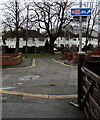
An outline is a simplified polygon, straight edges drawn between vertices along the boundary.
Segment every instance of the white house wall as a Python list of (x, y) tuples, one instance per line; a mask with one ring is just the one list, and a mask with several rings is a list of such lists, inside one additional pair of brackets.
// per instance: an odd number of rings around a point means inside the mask
[[(70, 37), (68, 41), (66, 38), (62, 37), (63, 38), (59, 37), (59, 39), (58, 37), (54, 44), (56, 44), (58, 48), (59, 47), (60, 47), (62, 43), (64, 46), (64, 47), (68, 44), (70, 48), (72, 45), (76, 45), (78, 48), (79, 44), (79, 39), (77, 38), (71, 38), (70, 40)], [(98, 40), (95, 38), (92, 39), (92, 40), (87, 43), (90, 44), (90, 43), (94, 45), (92, 46), (96, 47), (98, 44)], [(82, 47), (84, 47), (86, 39), (87, 38), (82, 38)], [(75, 39), (76, 39), (76, 40), (75, 41)]]
[[(39, 39), (35, 38), (34, 40), (31, 38), (29, 38), (27, 42), (27, 46), (31, 47), (34, 46), (38, 46), (36, 47), (43, 46), (45, 45), (45, 41), (39, 41)], [(10, 38), (6, 40), (6, 45), (10, 48), (15, 48), (16, 46), (16, 39), (12, 39)], [(19, 47), (22, 48), (24, 46), (26, 46), (26, 41), (22, 39), (24, 38), (20, 38), (19, 43)]]
[(92, 40), (88, 42), (94, 45), (92, 46), (96, 47), (98, 44), (98, 39), (95, 38)]
[(3, 43), (2, 39), (2, 35), (0, 35), (0, 45), (4, 44)]
[(70, 39), (68, 41), (67, 38), (61, 37), (63, 38), (60, 37), (56, 39), (58, 40), (55, 41), (55, 45), (56, 43), (57, 47), (60, 47), (62, 43), (63, 44), (65, 48), (67, 44), (68, 45), (69, 45), (70, 48), (72, 45), (77, 45), (78, 47), (79, 43), (78, 39), (74, 40), (74, 38), (72, 39), (68, 38)]
[[(57, 38), (54, 44), (56, 44), (58, 48), (59, 47), (60, 47), (62, 43), (64, 46), (64, 47), (68, 44), (70, 48), (72, 45), (77, 45), (78, 46), (79, 45), (79, 41), (77, 37), (75, 41), (75, 38), (70, 39), (68, 40), (63, 37), (62, 38), (60, 37), (58, 38)], [(27, 44), (27, 45), (31, 47), (31, 46), (35, 46), (39, 47), (40, 46), (44, 46), (45, 44), (46, 39), (48, 39), (49, 42), (49, 38), (47, 38), (43, 41), (39, 41), (39, 39), (38, 38), (34, 38), (34, 41), (33, 38), (29, 38)], [(16, 39), (12, 39), (10, 38), (6, 40), (6, 45), (10, 48), (15, 48), (16, 44)], [(20, 37), (19, 46), (21, 48), (24, 46), (26, 46), (26, 41), (24, 41), (22, 37), (21, 39)], [(95, 37), (93, 40), (89, 41), (88, 45), (90, 43), (94, 45), (94, 47), (98, 45), (98, 41)], [(87, 39), (83, 38), (82, 39), (82, 48), (85, 44), (85, 40)], [(0, 36), (0, 44), (3, 44), (2, 40), (2, 36)]]

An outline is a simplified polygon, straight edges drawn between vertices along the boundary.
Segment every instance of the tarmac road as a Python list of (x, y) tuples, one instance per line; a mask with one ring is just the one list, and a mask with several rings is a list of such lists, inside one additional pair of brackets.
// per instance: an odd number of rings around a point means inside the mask
[(54, 58), (49, 57), (47, 58), (42, 58), (36, 59), (36, 64), (35, 66), (27, 67), (18, 67), (15, 69), (3, 69), (2, 72), (2, 78), (3, 76), (2, 82), (3, 94), (2, 117), (5, 118), (83, 118), (83, 114), (76, 108), (68, 103), (71, 102), (69, 101), (76, 99), (77, 89), (77, 67), (65, 66), (56, 62), (52, 60)]

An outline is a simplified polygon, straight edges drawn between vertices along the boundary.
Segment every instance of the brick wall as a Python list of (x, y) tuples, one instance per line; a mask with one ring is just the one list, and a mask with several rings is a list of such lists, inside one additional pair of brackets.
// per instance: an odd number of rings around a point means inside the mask
[(21, 63), (22, 59), (22, 54), (5, 54), (1, 56), (0, 57), (0, 65), (4, 65), (2, 66), (7, 65), (15, 65)]

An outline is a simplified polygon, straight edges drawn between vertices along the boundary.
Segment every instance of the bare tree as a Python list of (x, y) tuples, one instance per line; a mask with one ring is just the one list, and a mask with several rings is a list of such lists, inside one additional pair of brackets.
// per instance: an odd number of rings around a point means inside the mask
[(59, 37), (60, 33), (61, 32), (63, 27), (69, 25), (71, 21), (70, 13), (70, 9), (73, 4), (73, 2), (67, 2), (69, 1), (64, 2), (63, 0), (59, 1), (61, 0), (58, 1), (54, 0), (56, 1), (52, 1), (46, 2), (45, 0), (41, 2), (37, 2), (37, 4), (35, 1), (32, 7), (33, 11), (33, 15), (30, 15), (33, 17), (33, 21), (31, 21), (35, 24), (39, 24), (38, 25), (40, 28), (45, 30), (50, 40), (49, 43), (50, 44), (49, 47), (50, 53), (54, 53), (54, 44), (55, 40)]
[[(16, 48), (15, 52), (17, 53), (19, 49), (19, 32), (20, 28), (24, 26), (25, 24), (26, 17), (24, 12), (23, 12), (25, 8), (23, 7), (22, 7), (21, 3), (16, 0), (14, 1), (10, 1), (3, 4), (3, 14), (2, 23), (5, 27), (6, 25), (6, 27), (5, 31), (9, 31), (13, 33), (11, 34), (15, 34), (16, 40)], [(15, 32), (12, 32), (13, 31)]]
[(98, 1), (93, 2), (95, 1), (93, 0), (89, 0), (91, 1), (88, 1), (86, 6), (84, 7), (91, 7), (92, 9), (92, 15), (88, 17), (87, 23), (85, 27), (86, 27), (86, 37), (85, 48), (87, 48), (88, 43), (91, 39), (91, 37), (92, 33), (95, 28), (97, 21), (96, 23), (99, 11), (98, 6)]
[(98, 46), (100, 49), (100, 0), (98, 2)]

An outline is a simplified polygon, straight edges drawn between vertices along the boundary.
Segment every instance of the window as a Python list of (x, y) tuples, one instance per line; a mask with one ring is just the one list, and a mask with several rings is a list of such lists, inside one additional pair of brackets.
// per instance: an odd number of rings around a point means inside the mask
[(69, 38), (68, 38), (65, 40), (69, 41)]
[(72, 40), (76, 41), (76, 38), (75, 38)]

